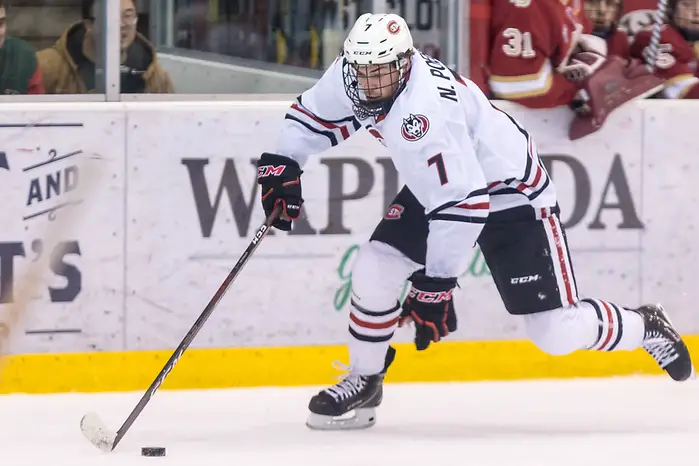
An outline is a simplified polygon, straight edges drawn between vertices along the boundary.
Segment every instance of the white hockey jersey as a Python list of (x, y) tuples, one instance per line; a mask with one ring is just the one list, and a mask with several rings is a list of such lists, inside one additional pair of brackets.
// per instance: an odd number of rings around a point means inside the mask
[(529, 204), (536, 209), (556, 206), (555, 189), (537, 153), (533, 138), (514, 119), (494, 106), (474, 83), (452, 71), (437, 60), (418, 52), (412, 57), (412, 69), (405, 88), (397, 98), (387, 115), (379, 118), (359, 121), (353, 113), (351, 100), (345, 95), (342, 72), (342, 57), (336, 60), (313, 87), (302, 94), (287, 113), (276, 153), (293, 158), (302, 166), (308, 158), (348, 139), (354, 132), (364, 127), (390, 150), (393, 162), (401, 178), (424, 207), (429, 220), (429, 233), (427, 241), (426, 275), (438, 277), (456, 277), (464, 273), (472, 256), (471, 252), (490, 213)]

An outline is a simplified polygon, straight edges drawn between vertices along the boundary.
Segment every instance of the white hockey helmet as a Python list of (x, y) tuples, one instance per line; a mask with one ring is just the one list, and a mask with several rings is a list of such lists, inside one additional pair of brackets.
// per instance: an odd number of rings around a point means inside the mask
[[(406, 66), (414, 53), (413, 40), (406, 22), (401, 16), (394, 14), (376, 14), (366, 13), (359, 17), (350, 31), (344, 43), (343, 54), (343, 72), (345, 92), (353, 103), (355, 113), (360, 119), (379, 116), (388, 112), (395, 99), (405, 86), (409, 72)], [(377, 68), (373, 65), (389, 65), (378, 74), (375, 69), (371, 71), (372, 79), (371, 89), (364, 87), (357, 76), (358, 71), (363, 77), (371, 67)], [(378, 92), (381, 97), (376, 97)]]
[(344, 43), (344, 55), (349, 62), (360, 65), (393, 63), (413, 49), (413, 40), (407, 24), (403, 18), (395, 14), (376, 14), (366, 13), (359, 17), (350, 31)]

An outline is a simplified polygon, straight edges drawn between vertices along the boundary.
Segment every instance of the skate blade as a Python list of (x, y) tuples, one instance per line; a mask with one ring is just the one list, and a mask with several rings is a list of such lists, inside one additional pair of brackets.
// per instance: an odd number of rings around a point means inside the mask
[(338, 417), (328, 416), (311, 413), (306, 422), (307, 427), (314, 430), (350, 430), (365, 429), (373, 426), (376, 421), (375, 408), (361, 408), (356, 410), (347, 417)]
[[(669, 317), (669, 315), (663, 306), (659, 303), (655, 304), (660, 308), (661, 312), (666, 320), (668, 321), (675, 331), (677, 331)], [(696, 380), (696, 373), (694, 365), (692, 365), (692, 367), (690, 375), (686, 380)], [(686, 342), (685, 345), (686, 347)], [(691, 359), (691, 354), (690, 357)]]

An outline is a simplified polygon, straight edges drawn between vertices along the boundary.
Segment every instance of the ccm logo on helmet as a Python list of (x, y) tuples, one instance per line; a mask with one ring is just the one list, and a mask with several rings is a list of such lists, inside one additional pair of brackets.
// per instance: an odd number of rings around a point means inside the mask
[(388, 23), (387, 28), (390, 34), (397, 34), (400, 30), (401, 29), (399, 24), (394, 20), (393, 20)]
[(271, 176), (281, 176), (284, 171), (286, 167), (285, 165), (273, 166), (275, 165), (267, 165), (258, 167), (258, 178), (266, 177)]

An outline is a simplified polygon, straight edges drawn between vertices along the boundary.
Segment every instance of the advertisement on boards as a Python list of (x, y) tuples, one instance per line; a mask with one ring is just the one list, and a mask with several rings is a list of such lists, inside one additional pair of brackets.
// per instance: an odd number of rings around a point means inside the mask
[[(276, 137), (287, 107), (259, 109), (243, 108), (221, 114), (215, 110), (194, 111), (182, 106), (172, 112), (132, 112), (129, 122), (134, 129), (128, 140), (128, 289), (126, 338), (129, 349), (157, 347), (173, 343), (172, 335), (184, 334), (249, 242), (249, 235), (263, 219), (254, 163), (263, 151), (275, 151)], [(368, 238), (402, 184), (386, 149), (362, 131), (342, 144), (314, 158), (303, 170), (304, 214), (289, 234), (273, 231), (239, 277), (196, 342), (202, 346), (307, 345), (341, 343), (346, 339), (346, 313), (351, 281), (351, 268), (359, 246)], [(618, 135), (612, 142), (601, 133), (574, 143), (550, 130), (551, 122), (567, 118), (548, 112), (544, 118), (514, 111), (514, 115), (536, 135), (543, 160), (558, 186), (563, 220), (568, 229), (579, 288), (584, 294), (636, 305), (641, 298), (640, 242), (644, 227), (641, 217), (642, 168), (641, 164), (640, 113), (628, 112), (611, 131)], [(503, 339), (524, 337), (520, 322), (505, 312), (480, 251), (474, 249), (470, 265), (460, 282), (457, 298), (462, 323), (454, 339)], [(396, 332), (399, 340), (410, 340), (408, 330)]]
[[(138, 105), (57, 112), (5, 113), (0, 119), (0, 192), (4, 200), (0, 238), (0, 317), (23, 303), (17, 300), (29, 267), (46, 259), (45, 280), (33, 288), (14, 352), (162, 349), (177, 345), (243, 252), (263, 218), (256, 178), (256, 160), (263, 151), (274, 151), (288, 102), (189, 103)], [(647, 302), (664, 302), (681, 332), (699, 332), (694, 304), (699, 298), (690, 281), (697, 273), (696, 229), (699, 217), (692, 181), (698, 176), (691, 135), (677, 129), (696, 119), (691, 108), (629, 106), (614, 113), (601, 131), (575, 142), (566, 138), (569, 113), (565, 110), (527, 111), (512, 105), (501, 105), (534, 134), (543, 161), (556, 184), (580, 294), (634, 306)], [(342, 144), (315, 157), (304, 167), (303, 184), (305, 202), (302, 216), (289, 233), (272, 230), (239, 275), (194, 343), (195, 347), (241, 347), (334, 344), (345, 342), (352, 269), (359, 247), (368, 239), (402, 184), (387, 150), (369, 134), (361, 130)], [(505, 312), (480, 251), (476, 247), (455, 296), (460, 327), (451, 340), (496, 340), (524, 338), (521, 321)], [(396, 333), (397, 341), (411, 341), (411, 331), (403, 328)]]
[(699, 161), (697, 157), (696, 133), (697, 107), (693, 101), (669, 102), (644, 108), (644, 127), (641, 133), (643, 142), (643, 189), (641, 196), (644, 230), (641, 256), (643, 300), (647, 302), (662, 302), (671, 313), (672, 323), (685, 333), (699, 333), (699, 314), (697, 310), (699, 290), (695, 281), (699, 275), (699, 193), (695, 184), (699, 177)]
[(117, 349), (122, 347), (121, 315), (122, 301), (121, 297), (123, 264), (119, 252), (123, 243), (121, 210), (123, 203), (123, 114), (116, 112), (100, 112), (58, 111), (54, 113), (23, 113), (6, 109), (0, 117), (0, 197), (3, 201), (0, 218), (0, 322), (12, 327), (11, 353), (78, 351)]
[[(276, 150), (276, 137), (288, 105), (280, 105), (275, 108), (242, 108), (222, 113), (215, 109), (195, 111), (184, 106), (170, 112), (138, 112), (130, 115), (130, 126), (140, 128), (129, 135), (128, 146), (128, 290), (127, 344), (134, 350), (172, 344), (172, 335), (183, 335), (248, 245), (250, 235), (264, 219), (256, 179), (256, 161), (262, 152)], [(346, 318), (332, 309), (332, 298), (338, 286), (337, 268), (340, 259), (350, 245), (367, 239), (385, 204), (397, 191), (397, 175), (381, 145), (363, 131), (304, 166), (304, 214), (289, 234), (272, 231), (245, 267), (194, 344), (205, 346), (297, 345), (343, 341)], [(171, 135), (164, 141), (163, 132)]]

